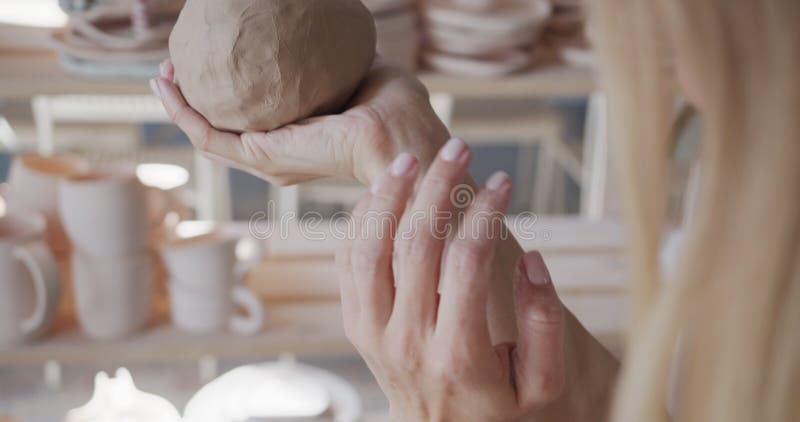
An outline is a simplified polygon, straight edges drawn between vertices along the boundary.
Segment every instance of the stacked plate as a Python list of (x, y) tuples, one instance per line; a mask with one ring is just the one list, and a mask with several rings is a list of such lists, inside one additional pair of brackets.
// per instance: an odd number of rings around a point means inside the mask
[(537, 60), (555, 62), (562, 61), (572, 65), (581, 66), (591, 66), (593, 58), (585, 33), (585, 13), (580, 0), (551, 0), (553, 12), (545, 27), (542, 36), (541, 50), (537, 52)]
[[(63, 66), (69, 71), (87, 76), (132, 77), (152, 77), (158, 73), (158, 66), (161, 61), (169, 56), (168, 39), (183, 1), (147, 0), (148, 9), (138, 9), (133, 6), (146, 4), (127, 0), (108, 0), (103, 2), (99, 2), (89, 10), (70, 14), (67, 26), (52, 32), (50, 41), (52, 46), (59, 54)], [(132, 21), (141, 23), (135, 26)]]
[(377, 51), (384, 61), (392, 65), (411, 70), (416, 70), (418, 63), (418, 59), (420, 39), (418, 25), (417, 13), (412, 0), (364, 0), (365, 4), (374, 15), (377, 32)]
[(422, 13), (427, 44), (424, 58), (427, 65), (437, 71), (475, 77), (495, 77), (523, 70), (531, 64), (531, 52), (551, 11), (551, 3), (547, 0), (430, 0), (424, 4)]

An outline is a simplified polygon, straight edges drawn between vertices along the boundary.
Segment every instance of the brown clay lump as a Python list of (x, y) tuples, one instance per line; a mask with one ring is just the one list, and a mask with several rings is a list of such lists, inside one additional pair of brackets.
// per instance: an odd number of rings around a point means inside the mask
[(170, 37), (169, 44), (177, 81), (188, 103), (218, 129), (238, 132), (268, 131), (310, 116), (337, 112), (342, 109), (370, 68), (375, 55), (376, 33), (372, 16), (360, 0), (188, 0)]

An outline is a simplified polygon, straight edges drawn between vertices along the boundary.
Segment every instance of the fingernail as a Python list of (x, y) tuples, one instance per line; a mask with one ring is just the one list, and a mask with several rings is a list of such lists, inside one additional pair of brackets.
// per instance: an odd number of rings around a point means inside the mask
[(161, 97), (160, 87), (159, 87), (156, 79), (154, 78), (155, 79), (150, 79), (149, 82), (151, 89), (154, 95), (160, 99)]
[(393, 176), (397, 177), (401, 177), (406, 176), (411, 172), (415, 165), (416, 161), (412, 155), (404, 152), (397, 156), (393, 163), (391, 164), (390, 171)]
[(454, 162), (461, 158), (463, 154), (468, 150), (467, 146), (463, 140), (457, 138), (453, 138), (445, 144), (445, 146), (441, 149), (440, 154), (441, 158), (445, 161), (450, 162)]
[(382, 185), (385, 178), (385, 175), (381, 174), (373, 183), (370, 189), (371, 194), (376, 194), (380, 189)]
[(509, 176), (506, 172), (502, 171), (498, 171), (489, 178), (486, 183), (486, 187), (491, 191), (498, 191), (504, 188), (509, 184), (510, 180)]
[(166, 59), (160, 63), (159, 67), (160, 73), (162, 77), (166, 77), (167, 76), (166, 71)]
[(525, 255), (525, 269), (527, 277), (532, 284), (539, 286), (545, 286), (551, 283), (551, 279), (549, 271), (540, 253), (538, 252), (532, 252)]

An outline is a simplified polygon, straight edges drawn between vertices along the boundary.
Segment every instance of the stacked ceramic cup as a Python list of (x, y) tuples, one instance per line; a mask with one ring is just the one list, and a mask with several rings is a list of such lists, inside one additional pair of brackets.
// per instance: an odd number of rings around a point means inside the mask
[(91, 337), (103, 339), (123, 337), (143, 327), (149, 319), (150, 313), (153, 262), (149, 247), (149, 236), (145, 187), (138, 180), (132, 167), (115, 167), (90, 172), (62, 181), (59, 191), (59, 203), (61, 219), (73, 245), (71, 264), (77, 317), (82, 329)]
[(365, 4), (373, 14), (377, 32), (377, 52), (386, 63), (409, 70), (417, 69), (420, 39), (416, 9), (412, 0), (364, 0)]
[[(212, 231), (201, 235), (172, 239), (164, 242), (161, 247), (161, 255), (169, 275), (169, 292), (170, 306), (173, 324), (184, 331), (195, 333), (211, 333), (228, 330), (238, 334), (254, 334), (261, 329), (264, 318), (263, 306), (259, 298), (250, 290), (241, 284), (236, 270), (237, 262), (235, 251), (238, 241), (236, 237), (217, 231)], [(239, 315), (236, 311), (237, 307), (245, 310), (245, 315)]]
[(11, 208), (17, 207), (21, 209), (35, 211), (42, 214), (47, 219), (47, 241), (51, 249), (58, 259), (68, 259), (70, 252), (70, 242), (65, 232), (59, 215), (58, 196), (58, 185), (64, 179), (88, 172), (90, 166), (87, 160), (79, 156), (70, 154), (50, 156), (30, 155), (21, 156), (14, 160), (9, 175), (8, 203)]
[(422, 13), (426, 38), (426, 50), (423, 56), (426, 64), (435, 70), (449, 73), (475, 77), (496, 77), (520, 71), (531, 65), (531, 51), (551, 10), (551, 3), (547, 0), (431, 0), (425, 3)]

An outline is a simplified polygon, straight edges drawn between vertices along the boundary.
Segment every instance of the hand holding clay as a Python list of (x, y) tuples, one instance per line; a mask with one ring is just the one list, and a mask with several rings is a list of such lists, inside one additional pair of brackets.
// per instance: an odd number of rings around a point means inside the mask
[(218, 129), (238, 132), (271, 130), (310, 116), (339, 112), (351, 97), (370, 68), (375, 56), (376, 32), (371, 13), (359, 0), (191, 0), (184, 6), (169, 40), (170, 54), (175, 66), (177, 80), (188, 103)]
[(171, 61), (167, 60), (161, 65), (161, 77), (150, 81), (153, 92), (161, 99), (170, 119), (186, 133), (196, 148), (210, 158), (279, 185), (295, 184), (317, 178), (333, 176), (352, 177), (368, 185), (381, 173), (393, 156), (402, 151), (409, 151), (418, 156), (423, 167), (430, 162), (439, 148), (449, 137), (448, 131), (432, 110), (425, 87), (410, 73), (377, 62), (363, 81), (357, 93), (343, 113), (311, 118), (267, 132), (253, 132), (237, 134), (216, 129), (197, 111), (190, 106), (174, 82), (175, 70)]

